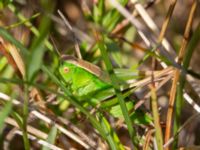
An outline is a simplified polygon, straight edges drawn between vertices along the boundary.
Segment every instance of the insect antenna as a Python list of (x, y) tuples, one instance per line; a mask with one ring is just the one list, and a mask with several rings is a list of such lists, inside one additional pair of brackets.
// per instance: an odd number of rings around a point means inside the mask
[(72, 33), (75, 44), (75, 50), (78, 58), (81, 59), (82, 59), (82, 55), (81, 54), (80, 49), (77, 38), (76, 37), (75, 32), (74, 32), (72, 27), (69, 22), (60, 10), (58, 10), (58, 13), (64, 22), (64, 24), (65, 24), (68, 29), (69, 27), (69, 29), (71, 32)]

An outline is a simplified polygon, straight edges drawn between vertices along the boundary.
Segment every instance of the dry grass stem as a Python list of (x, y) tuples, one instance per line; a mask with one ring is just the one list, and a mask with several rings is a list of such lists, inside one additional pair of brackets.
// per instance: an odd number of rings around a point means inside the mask
[[(88, 147), (89, 149), (89, 145), (82, 141), (80, 137), (79, 137), (73, 133), (67, 130), (63, 127), (57, 123), (56, 123), (46, 116), (35, 110), (34, 110), (30, 112), (32, 114), (43, 121), (49, 124), (50, 125), (55, 125), (58, 130), (59, 130), (64, 134), (78, 143), (87, 149)], [(40, 138), (46, 139), (47, 137), (47, 135), (42, 133), (41, 131), (41, 135), (39, 132), (39, 129), (37, 132), (37, 129), (33, 128), (32, 127), (28, 125), (27, 129), (29, 133), (36, 135), (33, 133), (39, 133), (42, 137)], [(3, 93), (0, 93), (0, 98), (7, 101), (8, 100), (10, 100), (10, 97)], [(18, 127), (17, 123), (15, 122), (16, 121), (10, 118), (10, 119), (6, 121), (14, 126)], [(19, 101), (15, 100), (13, 100), (13, 103), (18, 105), (22, 104)]]
[[(171, 135), (172, 123), (173, 114), (174, 104), (176, 94), (177, 84), (179, 80), (180, 76), (180, 72), (177, 68), (174, 72), (174, 77), (170, 93), (169, 106), (167, 114), (166, 126), (165, 137), (165, 141), (166, 143), (169, 139)], [(194, 14), (197, 6), (197, 2), (198, 1), (194, 0), (192, 5), (188, 19), (185, 30), (184, 35), (181, 46), (179, 52), (178, 59), (178, 63), (181, 64), (183, 58), (185, 53), (186, 46), (188, 42), (190, 31), (192, 26), (192, 22), (194, 17)], [(166, 148), (169, 149), (169, 148), (170, 147)]]

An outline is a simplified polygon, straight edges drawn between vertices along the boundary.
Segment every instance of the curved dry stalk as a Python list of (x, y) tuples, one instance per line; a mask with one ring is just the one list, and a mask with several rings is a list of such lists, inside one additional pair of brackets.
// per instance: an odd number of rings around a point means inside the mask
[[(22, 131), (19, 131), (17, 126), (16, 128), (15, 125), (16, 125), (15, 122), (14, 123), (13, 119), (9, 118), (11, 119), (7, 120), (7, 123), (12, 125), (14, 126), (12, 130), (10, 131), (9, 132), (6, 136), (6, 141), (4, 141), (3, 146), (5, 150), (9, 149), (9, 142), (14, 138), (15, 134), (20, 134), (18, 135), (22, 136)], [(32, 140), (36, 141), (40, 144), (49, 148), (53, 150), (62, 150), (62, 149), (54, 145), (49, 143), (44, 140), (36, 138), (38, 137), (37, 135), (37, 137), (33, 135), (29, 134), (28, 133), (28, 138)]]
[(16, 134), (14, 134), (17, 129), (18, 131), (18, 128), (17, 127), (13, 127), (6, 135), (5, 139), (6, 139), (3, 143), (3, 148), (4, 150), (8, 150), (9, 148), (9, 144), (13, 139), (15, 135)]

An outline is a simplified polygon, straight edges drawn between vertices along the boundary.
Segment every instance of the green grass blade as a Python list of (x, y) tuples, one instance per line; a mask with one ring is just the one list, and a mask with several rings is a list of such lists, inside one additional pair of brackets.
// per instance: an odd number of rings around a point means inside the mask
[(109, 144), (111, 149), (114, 150), (124, 150), (124, 148), (120, 141), (119, 140), (118, 136), (117, 135), (113, 129), (111, 127), (109, 123), (106, 119), (106, 118), (101, 115), (99, 115), (101, 125), (107, 136), (107, 140)]
[(12, 112), (12, 114), (11, 114), (13, 118), (14, 118), (17, 123), (20, 129), (21, 128), (22, 130), (23, 126), (23, 119), (21, 115), (16, 112)]
[(0, 134), (1, 134), (3, 129), (4, 121), (9, 114), (11, 113), (12, 109), (12, 97), (5, 105), (3, 108), (0, 112)]
[(192, 55), (195, 49), (199, 43), (200, 39), (200, 22), (199, 24), (194, 32), (192, 37), (188, 44), (186, 55), (188, 57), (184, 57), (183, 64), (183, 66), (186, 70), (189, 66), (189, 64), (191, 60)]
[[(50, 131), (48, 135), (48, 137), (46, 141), (49, 143), (54, 144), (56, 139), (57, 132), (57, 128), (54, 126), (53, 126)], [(50, 148), (43, 146), (42, 150), (50, 150)]]
[[(30, 49), (31, 53), (30, 58), (29, 56), (28, 64), (26, 68), (27, 72), (27, 78), (28, 80), (32, 80), (33, 75), (39, 70), (42, 64), (43, 58), (43, 56), (46, 50), (44, 44), (45, 46), (45, 42), (47, 39), (48, 35), (51, 24), (51, 21), (49, 17), (45, 15), (41, 18), (41, 23), (39, 27), (39, 36), (40, 37), (36, 36), (33, 41)], [(52, 13), (54, 9), (54, 3), (46, 1), (44, 5), (44, 7), (48, 7), (44, 10), (48, 10), (49, 13)]]
[(100, 48), (103, 59), (105, 63), (106, 67), (111, 79), (111, 84), (112, 82), (113, 87), (115, 90), (116, 95), (119, 101), (119, 103), (121, 107), (124, 118), (127, 125), (130, 136), (133, 143), (136, 149), (139, 143), (139, 141), (137, 137), (136, 138), (136, 133), (132, 125), (131, 119), (130, 119), (126, 105), (124, 99), (123, 95), (120, 90), (120, 85), (118, 85), (118, 79), (115, 74), (111, 63), (109, 59), (109, 57), (107, 51), (103, 42), (104, 41), (99, 41), (98, 44), (99, 48)]

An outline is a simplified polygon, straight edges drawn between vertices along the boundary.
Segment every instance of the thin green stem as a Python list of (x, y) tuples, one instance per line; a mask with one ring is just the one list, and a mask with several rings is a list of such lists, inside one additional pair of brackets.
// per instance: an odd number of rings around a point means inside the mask
[(41, 13), (37, 13), (35, 14), (29, 18), (28, 18), (24, 20), (22, 20), (16, 23), (12, 24), (8, 26), (3, 27), (8, 30), (9, 29), (15, 28), (26, 23), (26, 22), (30, 22), (32, 19), (37, 18), (40, 14)]
[[(175, 133), (177, 132), (180, 127), (180, 120), (181, 112), (183, 105), (183, 91), (186, 79), (185, 81), (185, 75), (181, 74), (178, 87), (177, 92), (177, 94), (176, 99), (177, 97), (176, 106), (176, 113), (175, 118), (174, 129)], [(184, 55), (188, 57), (184, 57), (183, 64), (184, 69), (187, 70), (189, 66), (192, 56), (193, 53), (200, 40), (200, 23), (199, 23), (191, 39), (188, 44), (186, 52), (186, 55)]]
[(157, 147), (158, 150), (163, 150), (163, 140), (162, 131), (161, 129), (159, 116), (158, 107), (157, 100), (156, 91), (155, 87), (151, 87), (151, 101), (153, 116), (155, 128), (155, 132)]
[(25, 149), (25, 150), (29, 150), (30, 149), (30, 145), (28, 137), (27, 129), (27, 125), (28, 111), (28, 99), (29, 101), (28, 96), (28, 85), (25, 84), (24, 86), (25, 92), (24, 100), (23, 109), (23, 130), (22, 128), (23, 132), (23, 138)]

